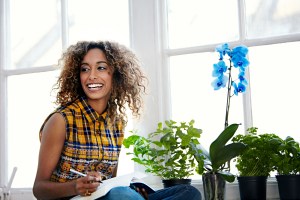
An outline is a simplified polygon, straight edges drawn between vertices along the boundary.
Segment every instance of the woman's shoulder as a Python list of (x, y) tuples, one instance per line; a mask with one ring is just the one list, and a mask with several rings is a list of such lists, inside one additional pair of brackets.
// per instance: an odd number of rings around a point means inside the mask
[(53, 121), (57, 121), (58, 120), (65, 123), (67, 119), (73, 116), (75, 116), (75, 112), (76, 113), (80, 112), (80, 108), (78, 104), (76, 101), (74, 102), (69, 104), (65, 106), (60, 106), (54, 110), (54, 111), (49, 114), (42, 125), (40, 129), (40, 134), (44, 128), (44, 127), (48, 122), (49, 124), (49, 120)]
[(74, 101), (74, 102), (67, 104), (68, 105), (58, 107), (54, 112), (55, 113), (62, 113), (64, 115), (68, 115), (73, 114), (73, 115), (78, 112), (81, 112), (82, 108), (81, 109), (80, 102), (78, 101)]

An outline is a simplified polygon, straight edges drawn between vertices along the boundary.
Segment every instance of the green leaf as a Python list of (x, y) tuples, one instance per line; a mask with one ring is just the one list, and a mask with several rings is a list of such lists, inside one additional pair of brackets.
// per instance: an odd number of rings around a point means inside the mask
[(223, 130), (223, 131), (218, 137), (216, 140), (211, 143), (210, 148), (210, 156), (213, 163), (216, 158), (217, 153), (221, 150), (222, 146), (223, 148), (227, 142), (232, 138), (239, 126), (239, 124), (232, 124)]
[(136, 135), (132, 135), (127, 138), (123, 140), (123, 144), (125, 148), (129, 148), (131, 146), (129, 145), (134, 145), (136, 142), (137, 141), (142, 137), (137, 135)]
[[(201, 129), (197, 129), (193, 127), (194, 121), (192, 120), (188, 123), (184, 122), (178, 123), (172, 120), (164, 121), (165, 125), (161, 122), (159, 122), (155, 132), (149, 133), (147, 138), (140, 136), (130, 136), (124, 140), (124, 145), (127, 149), (132, 146), (130, 154), (132, 155), (135, 162), (144, 166), (146, 171), (154, 174), (164, 179), (177, 178), (185, 178), (193, 175), (194, 171), (197, 166), (194, 151), (191, 146), (199, 144), (198, 138), (201, 136)], [(204, 157), (200, 152), (198, 157), (200, 166), (204, 164)]]
[(235, 178), (235, 176), (229, 172), (227, 171), (220, 171), (217, 173), (221, 174), (222, 177), (228, 182), (234, 182)]
[(220, 150), (216, 155), (215, 162), (212, 162), (213, 168), (215, 169), (219, 169), (219, 167), (223, 165), (227, 162), (236, 157), (242, 153), (246, 147), (244, 144), (240, 143), (233, 143), (225, 146), (221, 149)]
[(195, 147), (201, 150), (201, 154), (208, 160), (211, 160), (209, 153), (201, 144), (199, 144)]

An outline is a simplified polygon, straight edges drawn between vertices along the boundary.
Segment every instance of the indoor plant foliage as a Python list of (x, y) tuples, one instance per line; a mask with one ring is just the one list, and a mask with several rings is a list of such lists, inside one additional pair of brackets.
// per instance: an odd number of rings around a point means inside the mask
[[(230, 105), (230, 100), (233, 95), (238, 95), (238, 93), (242, 93), (246, 91), (246, 86), (247, 88), (248, 83), (245, 76), (245, 71), (249, 63), (248, 58), (247, 60), (248, 49), (246, 46), (242, 45), (236, 47), (230, 50), (228, 43), (216, 46), (216, 50), (219, 54), (219, 59), (218, 63), (213, 64), (213, 69), (212, 76), (216, 78), (212, 83), (214, 90), (218, 90), (227, 86), (227, 101), (226, 105), (225, 124), (225, 129), (228, 125), (228, 121)], [(237, 69), (236, 73), (236, 79), (234, 79), (233, 74), (233, 69)], [(228, 58), (229, 65), (225, 62)], [(232, 87), (235, 89), (232, 91)]]
[[(236, 132), (240, 124), (231, 124), (223, 130), (219, 136), (212, 142), (208, 151), (200, 145), (192, 145), (197, 149), (195, 155), (197, 161), (199, 161), (199, 164), (196, 169), (197, 173), (202, 174), (220, 174), (226, 181), (231, 182), (235, 181), (235, 176), (229, 172), (230, 170), (227, 164), (230, 160), (241, 154), (245, 148), (244, 144), (239, 142), (227, 144), (228, 142), (233, 136)], [(205, 158), (204, 165), (202, 164), (203, 160), (203, 156)]]
[(299, 188), (300, 182), (300, 149), (299, 142), (295, 141), (294, 138), (288, 136), (285, 140), (282, 140), (282, 142), (278, 149), (277, 153), (275, 157), (275, 168), (277, 172), (276, 178), (278, 185), (280, 199), (293, 199), (297, 200), (300, 199), (300, 192)]
[(126, 153), (133, 156), (132, 160), (144, 166), (146, 172), (149, 172), (160, 177), (164, 180), (169, 179), (184, 179), (194, 174), (196, 163), (194, 155), (194, 149), (192, 148), (192, 144), (196, 145), (199, 144), (198, 140), (201, 136), (202, 130), (194, 127), (194, 120), (192, 120), (188, 123), (184, 122), (178, 123), (172, 120), (167, 120), (164, 127), (162, 122), (158, 123), (156, 131), (147, 135), (149, 137), (145, 137), (134, 134), (124, 139), (123, 145), (127, 148), (133, 147), (132, 152)]
[[(204, 155), (206, 159), (204, 167), (200, 165), (198, 168), (198, 173), (201, 174), (205, 173), (216, 174), (216, 173), (221, 174), (224, 179), (229, 182), (234, 182), (235, 176), (230, 173), (230, 160), (240, 154), (243, 150), (245, 146), (241, 143), (230, 144), (226, 145), (226, 144), (233, 136), (237, 130), (239, 125), (235, 124), (228, 126), (228, 121), (230, 105), (230, 100), (233, 95), (237, 95), (246, 91), (247, 81), (245, 77), (245, 73), (246, 67), (250, 64), (246, 57), (248, 53), (248, 48), (243, 45), (238, 46), (232, 49), (230, 49), (228, 44), (226, 43), (217, 46), (215, 50), (219, 55), (219, 59), (218, 63), (213, 64), (213, 70), (212, 74), (215, 79), (212, 83), (214, 90), (218, 90), (227, 86), (227, 99), (226, 104), (225, 123), (224, 130), (218, 137), (210, 146), (209, 153), (199, 145), (200, 149), (200, 154)], [(233, 70), (235, 67), (238, 71), (237, 79), (233, 79)], [(229, 66), (225, 61), (229, 60)], [(235, 89), (232, 92), (232, 87)]]
[(267, 189), (267, 180), (270, 175), (270, 173), (276, 169), (277, 157), (278, 153), (279, 153), (283, 143), (283, 141), (280, 137), (275, 134), (271, 133), (257, 134), (257, 127), (253, 127), (246, 130), (249, 132), (245, 135), (241, 133), (232, 139), (233, 142), (240, 142), (245, 143), (246, 147), (242, 154), (236, 158), (236, 166), (240, 175), (237, 178), (239, 183), (240, 199), (266, 199)]
[(275, 170), (277, 171), (278, 175), (293, 175), (300, 174), (300, 149), (299, 142), (295, 141), (293, 137), (288, 136), (285, 140), (282, 140), (281, 144), (278, 148), (277, 154), (276, 155), (274, 159), (275, 159)]
[[(215, 141), (211, 144), (208, 152), (199, 145), (198, 145), (196, 149), (200, 149), (199, 154), (196, 154), (196, 159), (199, 159), (199, 164), (197, 170), (198, 173), (202, 175), (203, 186), (205, 199), (216, 199), (220, 200), (225, 199), (225, 187), (226, 181), (231, 182), (235, 181), (235, 176), (230, 173), (230, 160), (239, 155), (245, 147), (243, 143), (227, 144), (227, 143), (233, 136), (238, 128), (239, 124), (233, 124), (229, 126), (228, 121), (231, 97), (238, 94), (246, 91), (246, 87), (248, 83), (245, 77), (245, 73), (246, 67), (250, 64), (246, 57), (249, 49), (243, 45), (230, 49), (228, 43), (217, 46), (215, 50), (219, 53), (219, 59), (218, 63), (213, 64), (213, 70), (212, 74), (215, 79), (212, 83), (214, 90), (218, 90), (227, 86), (227, 95), (225, 119), (224, 129)], [(237, 79), (233, 79), (233, 70), (234, 68), (238, 69)], [(201, 165), (201, 157), (205, 156), (205, 164)], [(229, 65), (225, 62), (228, 58)], [(232, 91), (232, 87), (235, 89)]]
[(246, 147), (242, 154), (237, 157), (236, 162), (236, 166), (238, 170), (240, 176), (270, 176), (270, 172), (275, 170), (275, 159), (278, 149), (281, 145), (282, 141), (280, 137), (275, 134), (270, 133), (258, 134), (257, 133), (258, 128), (254, 127), (247, 129), (248, 133), (246, 134), (240, 134), (236, 136), (231, 140), (234, 142), (240, 142), (246, 145)]
[[(230, 169), (228, 164), (230, 160), (239, 155), (245, 149), (245, 145), (241, 143), (233, 143), (227, 144), (229, 140), (233, 137), (239, 126), (239, 124), (231, 124), (224, 129), (221, 133), (210, 145), (209, 152), (204, 149), (201, 145), (193, 145), (195, 149), (195, 157), (199, 164), (196, 170), (201, 176), (202, 173), (202, 178), (204, 194), (205, 199), (212, 200), (221, 200), (225, 199), (226, 193), (225, 187), (226, 181), (231, 182), (235, 181), (235, 176), (230, 173)], [(203, 157), (205, 158), (204, 163), (203, 162)]]

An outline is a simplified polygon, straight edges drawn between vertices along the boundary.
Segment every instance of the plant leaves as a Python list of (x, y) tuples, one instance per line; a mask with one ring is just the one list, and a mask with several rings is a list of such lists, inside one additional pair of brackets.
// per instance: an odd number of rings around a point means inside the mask
[(142, 137), (137, 135), (136, 135), (132, 135), (127, 138), (123, 140), (123, 146), (124, 144), (125, 148), (129, 148), (131, 146), (129, 145), (134, 145), (136, 142), (138, 140)]
[(220, 151), (218, 151), (216, 155), (215, 162), (212, 162), (212, 165), (213, 169), (218, 170), (220, 166), (221, 166), (232, 159), (241, 154), (246, 147), (243, 143), (232, 143), (230, 144), (229, 144), (220, 149)]
[(218, 153), (233, 136), (238, 128), (239, 126), (239, 124), (232, 124), (230, 125), (222, 131), (222, 133), (218, 136), (216, 140), (211, 143), (210, 148), (210, 155), (212, 163), (214, 163), (216, 159), (216, 157)]
[(228, 182), (233, 182), (235, 180), (235, 176), (229, 172), (227, 171), (220, 171), (217, 173), (221, 174), (222, 177)]

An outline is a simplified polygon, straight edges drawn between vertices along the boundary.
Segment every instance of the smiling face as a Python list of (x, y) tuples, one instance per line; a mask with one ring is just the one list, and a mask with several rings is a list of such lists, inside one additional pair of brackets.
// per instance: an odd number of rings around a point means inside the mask
[(80, 79), (83, 90), (87, 97), (89, 103), (94, 109), (99, 110), (94, 107), (104, 106), (103, 107), (104, 110), (106, 106), (111, 94), (113, 78), (113, 72), (111, 68), (108, 64), (106, 57), (103, 51), (97, 48), (88, 51), (84, 57), (81, 64), (80, 71)]

